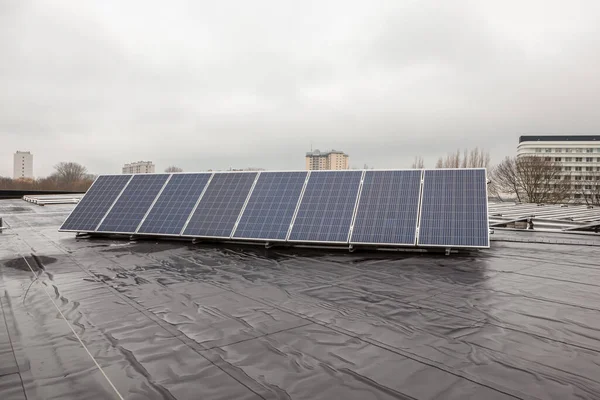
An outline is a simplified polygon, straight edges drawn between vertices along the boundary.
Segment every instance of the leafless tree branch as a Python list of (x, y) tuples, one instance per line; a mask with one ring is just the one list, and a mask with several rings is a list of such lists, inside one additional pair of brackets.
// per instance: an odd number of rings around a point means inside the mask
[(421, 169), (425, 168), (424, 161), (422, 156), (415, 156), (415, 158), (412, 164), (411, 169)]
[(458, 150), (453, 153), (449, 153), (445, 158), (441, 157), (438, 160), (436, 164), (436, 168), (490, 168), (490, 153), (477, 147), (470, 150), (465, 149), (462, 153)]
[(536, 156), (523, 156), (518, 158), (510, 157), (506, 158), (492, 170), (490, 176), (494, 190), (516, 196), (517, 200), (521, 202), (544, 203), (559, 203), (568, 200), (572, 191), (570, 176), (562, 173), (560, 164), (555, 162), (550, 159)]

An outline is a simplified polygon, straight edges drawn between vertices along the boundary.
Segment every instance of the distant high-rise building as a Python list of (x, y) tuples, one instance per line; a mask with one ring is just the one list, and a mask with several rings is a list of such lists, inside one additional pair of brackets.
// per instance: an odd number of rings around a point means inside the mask
[(14, 155), (14, 166), (13, 179), (28, 179), (33, 178), (33, 155), (28, 150), (27, 152), (17, 151)]
[(128, 164), (126, 163), (122, 169), (122, 174), (132, 174), (155, 173), (155, 165), (150, 161), (139, 161)]
[(600, 193), (600, 135), (542, 135), (540, 136), (520, 136), (517, 151), (517, 157), (532, 156), (542, 157), (547, 161), (552, 162), (561, 173), (554, 185), (566, 185), (570, 193), (570, 200), (581, 202)]
[(317, 150), (306, 153), (306, 170), (342, 170), (349, 169), (349, 156), (342, 151), (333, 150), (326, 152), (321, 152)]

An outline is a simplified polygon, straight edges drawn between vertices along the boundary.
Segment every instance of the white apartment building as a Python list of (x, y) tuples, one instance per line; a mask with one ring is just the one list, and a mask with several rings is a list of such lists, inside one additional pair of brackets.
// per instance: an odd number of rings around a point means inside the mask
[(570, 136), (521, 136), (517, 150), (517, 157), (525, 155), (534, 155), (544, 157), (549, 161), (557, 163), (563, 173), (563, 180), (571, 180), (572, 186), (571, 200), (581, 201), (587, 193), (598, 192), (597, 185), (600, 185), (600, 135), (572, 135)]
[(342, 170), (349, 169), (349, 156), (341, 151), (332, 150), (327, 152), (321, 152), (317, 150), (306, 153), (306, 170)]
[(150, 161), (139, 161), (128, 164), (126, 163), (122, 169), (122, 174), (132, 174), (155, 173), (155, 165)]
[(33, 178), (33, 155), (29, 152), (17, 151), (14, 155), (13, 175), (13, 179), (29, 179)]

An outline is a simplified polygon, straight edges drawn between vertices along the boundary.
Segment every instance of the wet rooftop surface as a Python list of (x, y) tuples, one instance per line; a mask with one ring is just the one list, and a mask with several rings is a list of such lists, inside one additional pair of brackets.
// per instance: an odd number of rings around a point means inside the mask
[(378, 254), (225, 247), (175, 242), (76, 239), (74, 234), (56, 232), (73, 205), (37, 206), (18, 200), (0, 201), (0, 215), (10, 228), (0, 235), (0, 399), (208, 399), (599, 399), (600, 391), (600, 240), (588, 237), (557, 245), (553, 237), (533, 243), (521, 243), (515, 233), (495, 234), (491, 249), (463, 256), (392, 253)]

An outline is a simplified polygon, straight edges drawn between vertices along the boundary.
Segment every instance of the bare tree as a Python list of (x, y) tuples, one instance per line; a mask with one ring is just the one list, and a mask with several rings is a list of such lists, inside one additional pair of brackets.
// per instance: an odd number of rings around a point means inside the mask
[(167, 173), (174, 173), (183, 172), (183, 169), (179, 167), (173, 165), (166, 168), (165, 171)]
[(508, 157), (492, 170), (491, 177), (493, 191), (515, 195), (520, 202), (544, 203), (556, 203), (563, 202), (569, 198), (571, 193), (570, 175), (564, 175), (561, 171), (561, 166), (550, 159), (536, 156), (524, 156), (516, 158)]
[(0, 177), (0, 189), (12, 189), (13, 181), (11, 178), (5, 177)]
[(67, 186), (72, 185), (76, 183), (85, 179), (87, 174), (87, 168), (77, 163), (73, 162), (61, 162), (55, 165), (55, 173), (53, 174), (57, 181)]
[(520, 203), (522, 201), (521, 197), (522, 193), (520, 189), (516, 163), (515, 158), (507, 157), (490, 172), (491, 181), (489, 188), (490, 193), (500, 198), (503, 194), (514, 195)]
[(562, 202), (569, 198), (571, 191), (571, 182), (565, 183), (561, 171), (561, 166), (550, 159), (537, 156), (526, 156), (517, 158), (516, 163), (518, 176), (521, 188), (529, 202), (540, 203), (555, 203)]
[(415, 158), (412, 164), (411, 169), (423, 169), (425, 168), (424, 161), (422, 156), (415, 156)]
[(460, 168), (461, 166), (461, 156), (460, 151), (456, 151), (455, 153), (451, 153), (447, 154), (446, 158), (440, 157), (437, 162), (436, 164), (436, 168)]
[(491, 159), (489, 153), (480, 148), (476, 147), (469, 152), (468, 158), (465, 150), (463, 161), (467, 168), (489, 168)]
[(593, 173), (588, 173), (580, 177), (581, 180), (575, 183), (576, 190), (575, 191), (575, 199), (590, 206), (600, 206), (600, 176)]
[(61, 162), (55, 166), (55, 172), (47, 178), (40, 180), (40, 184), (49, 189), (58, 190), (78, 191), (85, 192), (90, 186), (95, 178), (94, 176), (87, 173), (87, 168), (75, 162)]
[(469, 151), (465, 149), (461, 155), (460, 149), (453, 153), (449, 153), (445, 158), (441, 157), (438, 160), (436, 164), (436, 168), (490, 168), (490, 153), (477, 147)]
[(36, 180), (29, 178), (24, 178), (14, 179), (7, 177), (0, 177), (0, 189), (11, 190), (30, 190), (36, 188)]

